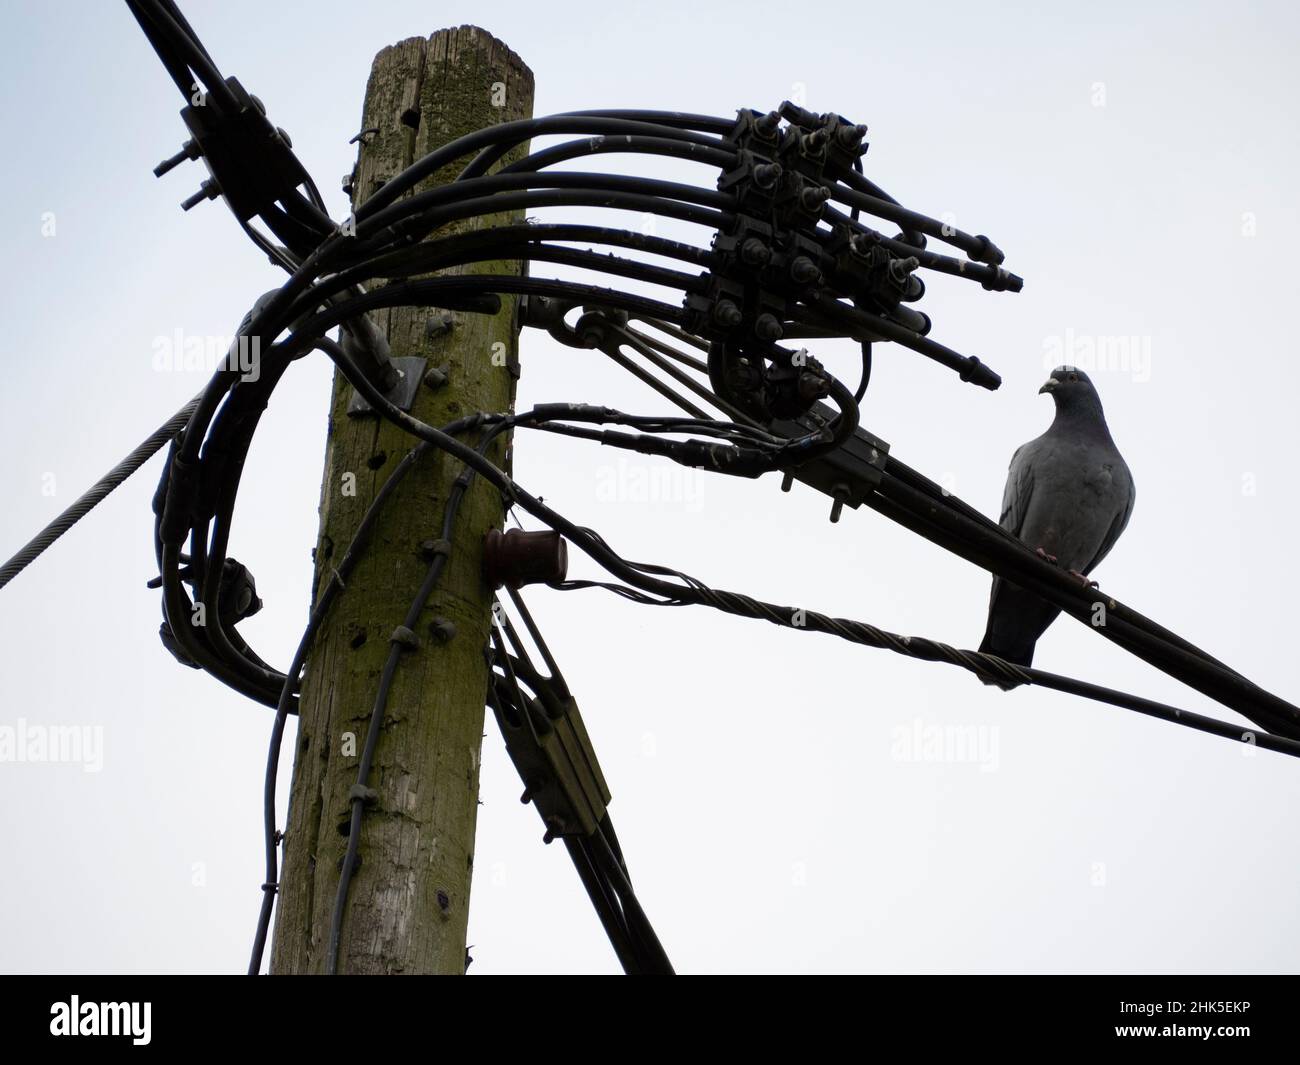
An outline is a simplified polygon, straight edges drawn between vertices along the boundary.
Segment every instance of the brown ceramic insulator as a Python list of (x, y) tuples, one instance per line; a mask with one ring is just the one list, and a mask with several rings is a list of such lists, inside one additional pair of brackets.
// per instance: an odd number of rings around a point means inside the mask
[(489, 531), (485, 539), (483, 565), (484, 576), (494, 589), (504, 585), (515, 589), (530, 584), (546, 583), (563, 580), (567, 574), (567, 544), (560, 534), (551, 530), (527, 531), (515, 529), (504, 532), (494, 529)]

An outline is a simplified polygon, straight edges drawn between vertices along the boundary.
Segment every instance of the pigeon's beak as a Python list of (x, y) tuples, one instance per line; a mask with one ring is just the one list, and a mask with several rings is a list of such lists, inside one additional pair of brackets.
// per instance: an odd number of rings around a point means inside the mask
[(1055, 378), (1050, 378), (1039, 388), (1039, 394), (1048, 393), (1052, 393), (1057, 386), (1057, 382)]

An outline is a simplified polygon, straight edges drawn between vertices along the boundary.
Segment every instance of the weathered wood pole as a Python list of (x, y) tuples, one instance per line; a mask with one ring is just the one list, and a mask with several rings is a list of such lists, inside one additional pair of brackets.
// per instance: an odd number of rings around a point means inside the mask
[[(343, 923), (337, 971), (356, 974), (456, 974), (464, 972), (487, 674), (484, 649), (489, 637), (491, 591), (481, 577), (482, 542), (488, 528), (503, 526), (500, 496), (477, 478), (461, 508), (450, 557), (418, 631), (420, 649), (402, 655), (368, 781), (379, 799), (366, 809), (360, 838), (362, 863), (353, 877)], [(432, 449), (400, 483), (377, 524), (370, 548), (340, 594), (310, 653), (304, 677), (271, 968), (274, 973), (324, 973), (330, 924), (346, 840), (349, 799), (390, 637), (409, 607), (429, 565), (420, 545), (439, 538), (445, 502), (460, 465)], [(464, 26), (387, 47), (374, 60), (363, 106), (358, 164), (351, 181), (354, 207), (412, 162), (445, 143), (484, 126), (532, 116), (533, 76), (517, 55), (480, 28)], [(447, 368), (447, 383), (439, 389), (422, 385), (411, 413), (435, 427), (474, 410), (501, 411), (513, 407), (517, 367), (517, 301), (507, 296), (497, 316), (455, 312), (448, 332), (428, 328), (436, 308), (401, 308), (372, 315), (388, 337), (394, 356), (425, 355), (429, 366)], [(374, 494), (416, 441), (377, 417), (347, 415), (351, 386), (335, 373), (315, 557), (317, 594), (349, 543)], [(495, 262), (447, 272), (520, 272), (519, 262)], [(419, 189), (450, 181), (468, 159), (445, 169)], [(441, 643), (430, 630), (444, 620), (455, 626), (455, 636)], [(509, 437), (502, 436), (488, 453), (495, 462), (505, 462)], [(472, 219), (441, 230), (438, 236), (484, 223)], [(527, 152), (523, 145), (509, 154), (502, 166)]]

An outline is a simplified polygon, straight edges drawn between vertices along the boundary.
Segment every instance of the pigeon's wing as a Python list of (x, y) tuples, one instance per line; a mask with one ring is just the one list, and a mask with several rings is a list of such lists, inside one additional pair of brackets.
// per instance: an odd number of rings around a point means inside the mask
[(1122, 507), (1112, 520), (1094, 557), (1081, 571), (1086, 574), (1091, 572), (1109, 553), (1126, 527), (1131, 516), (1135, 501), (1135, 482), (1125, 466), (1125, 472), (1128, 483), (1128, 492)]
[(999, 525), (1019, 537), (1029, 508), (1034, 486), (1034, 458), (1039, 441), (1035, 440), (1020, 446), (1013, 455), (1008, 470)]

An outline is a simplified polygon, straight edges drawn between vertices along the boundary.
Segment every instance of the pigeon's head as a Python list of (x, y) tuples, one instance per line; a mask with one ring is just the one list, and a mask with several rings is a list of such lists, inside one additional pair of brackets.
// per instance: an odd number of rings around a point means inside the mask
[(1087, 374), (1078, 368), (1069, 365), (1055, 368), (1048, 379), (1039, 390), (1039, 394), (1046, 393), (1051, 395), (1055, 403), (1057, 411), (1068, 413), (1088, 411), (1100, 411), (1101, 407), (1099, 395)]

